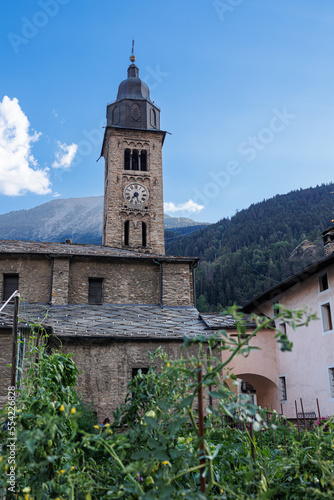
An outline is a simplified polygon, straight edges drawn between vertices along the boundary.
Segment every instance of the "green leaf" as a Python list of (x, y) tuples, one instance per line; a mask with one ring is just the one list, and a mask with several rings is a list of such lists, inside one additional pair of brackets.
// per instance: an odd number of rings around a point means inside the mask
[(179, 405), (179, 409), (181, 409), (183, 408), (191, 405), (194, 399), (194, 395), (191, 395), (181, 401)]

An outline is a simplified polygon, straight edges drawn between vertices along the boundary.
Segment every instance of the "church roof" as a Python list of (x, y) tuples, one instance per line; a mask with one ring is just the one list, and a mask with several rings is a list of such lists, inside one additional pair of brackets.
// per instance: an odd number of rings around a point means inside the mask
[(139, 252), (131, 250), (121, 249), (106, 246), (89, 244), (62, 243), (14, 240), (0, 240), (0, 254), (4, 253), (17, 254), (45, 254), (55, 256), (75, 256), (120, 258), (147, 259), (157, 259), (165, 261), (198, 261), (200, 258), (192, 257), (184, 257), (164, 256)]
[[(34, 323), (41, 324), (46, 328), (51, 328), (54, 335), (60, 338), (113, 338), (121, 340), (138, 339), (163, 339), (168, 340), (181, 339), (185, 336), (193, 336), (208, 333), (208, 329), (200, 317), (196, 307), (162, 307), (155, 305), (134, 305), (112, 304), (97, 305), (77, 304), (62, 306), (55, 306), (21, 303), (19, 312), (20, 326), (24, 327)], [(12, 324), (13, 306), (9, 305), (0, 314), (0, 328), (11, 328)]]
[(128, 71), (128, 78), (122, 81), (119, 86), (116, 101), (126, 98), (133, 99), (146, 99), (150, 100), (150, 94), (148, 85), (143, 81), (139, 77), (139, 69), (134, 63), (129, 66)]

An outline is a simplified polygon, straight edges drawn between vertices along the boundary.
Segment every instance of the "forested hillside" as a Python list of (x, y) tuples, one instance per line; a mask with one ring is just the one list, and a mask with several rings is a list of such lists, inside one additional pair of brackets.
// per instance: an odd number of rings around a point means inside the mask
[(223, 219), (195, 233), (167, 242), (166, 253), (171, 255), (198, 256), (202, 259), (196, 275), (198, 308), (203, 311), (215, 311), (233, 303), (242, 304), (324, 255), (322, 246), (321, 233), (330, 224), (333, 217), (334, 195), (334, 183), (291, 192), (285, 195), (278, 195), (271, 199), (252, 205), (247, 209), (239, 212), (230, 219)]

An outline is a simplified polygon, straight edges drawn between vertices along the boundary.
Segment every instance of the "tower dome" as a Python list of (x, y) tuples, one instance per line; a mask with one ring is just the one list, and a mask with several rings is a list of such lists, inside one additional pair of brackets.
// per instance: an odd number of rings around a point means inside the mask
[(141, 129), (147, 130), (151, 129), (160, 130), (160, 110), (150, 99), (150, 93), (148, 85), (139, 78), (139, 70), (135, 63), (136, 57), (132, 54), (130, 58), (131, 63), (127, 71), (127, 78), (120, 83), (118, 90), (117, 96), (115, 101), (107, 106), (107, 126), (114, 127)]
[(120, 83), (116, 100), (120, 100), (124, 98), (137, 99), (146, 99), (150, 100), (150, 94), (148, 85), (139, 78), (139, 69), (133, 62), (128, 69), (128, 77)]

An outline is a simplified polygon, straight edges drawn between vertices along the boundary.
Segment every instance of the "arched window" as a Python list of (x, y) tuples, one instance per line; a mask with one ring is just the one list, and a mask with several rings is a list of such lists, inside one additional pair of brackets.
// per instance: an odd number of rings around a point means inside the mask
[(145, 150), (141, 150), (141, 171), (146, 171), (147, 169), (147, 151)]
[(155, 128), (156, 128), (156, 112), (152, 107), (151, 109), (151, 126)]
[(139, 155), (138, 150), (134, 149), (132, 153), (132, 166), (131, 170), (139, 170)]
[(127, 246), (129, 245), (129, 221), (125, 221), (124, 226), (124, 245)]
[(129, 149), (125, 149), (124, 154), (124, 170), (130, 170), (130, 166), (131, 150)]
[(147, 243), (147, 226), (145, 222), (142, 222), (142, 246), (145, 247), (146, 247)]

